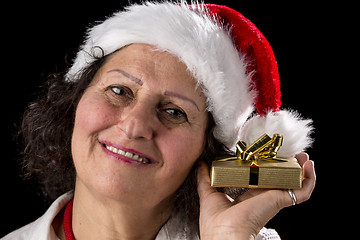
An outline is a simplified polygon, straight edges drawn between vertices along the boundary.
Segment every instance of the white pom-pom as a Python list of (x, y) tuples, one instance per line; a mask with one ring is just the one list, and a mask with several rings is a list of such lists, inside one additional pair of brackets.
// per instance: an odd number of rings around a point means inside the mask
[(312, 121), (311, 119), (303, 119), (297, 112), (290, 110), (283, 110), (276, 112), (270, 112), (265, 116), (261, 116), (257, 115), (248, 120), (240, 132), (239, 140), (240, 139), (250, 145), (253, 142), (263, 134), (265, 133), (272, 137), (272, 135), (277, 133), (283, 135), (283, 143), (277, 155), (278, 157), (289, 158), (303, 151), (308, 147), (310, 147), (313, 142), (310, 135), (313, 130)]

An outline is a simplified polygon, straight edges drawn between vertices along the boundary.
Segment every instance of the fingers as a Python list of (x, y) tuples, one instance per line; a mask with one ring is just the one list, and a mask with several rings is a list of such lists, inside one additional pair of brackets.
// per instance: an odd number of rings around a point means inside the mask
[(309, 155), (307, 153), (303, 152), (299, 153), (296, 157), (296, 158), (300, 165), (302, 167), (305, 162), (309, 160)]
[(308, 200), (310, 197), (312, 193), (315, 186), (316, 178), (316, 176), (314, 166), (314, 162), (310, 160), (309, 159), (309, 155), (304, 152), (297, 154), (296, 158), (303, 169), (303, 186), (300, 190), (295, 190), (294, 193), (296, 195), (297, 199), (297, 203), (300, 203)]
[(310, 160), (306, 162), (303, 166), (304, 179), (312, 179), (316, 180), (316, 176), (314, 166), (314, 162)]
[(297, 203), (300, 203), (308, 200), (310, 197), (314, 189), (316, 181), (316, 176), (313, 161), (308, 160), (310, 161), (306, 161), (303, 165), (303, 175), (304, 177), (302, 189), (294, 190), (294, 194), (295, 194), (297, 199)]
[(256, 196), (266, 191), (269, 191), (265, 189), (249, 189), (249, 190), (242, 194), (238, 196), (235, 200), (237, 203), (238, 201), (238, 203), (246, 200)]

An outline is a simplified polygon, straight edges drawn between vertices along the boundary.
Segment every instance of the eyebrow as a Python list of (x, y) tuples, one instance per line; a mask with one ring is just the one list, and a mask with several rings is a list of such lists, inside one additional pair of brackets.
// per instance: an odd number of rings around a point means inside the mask
[(180, 94), (168, 91), (165, 91), (164, 95), (166, 96), (170, 96), (182, 99), (183, 100), (185, 100), (192, 103), (196, 108), (200, 113), (200, 110), (196, 103), (195, 102), (195, 101), (185, 96), (181, 95)]
[(108, 73), (111, 72), (117, 72), (121, 74), (127, 78), (141, 86), (143, 85), (143, 82), (138, 78), (120, 69), (111, 69), (113, 70), (109, 70)]
[[(121, 74), (132, 81), (141, 86), (143, 85), (143, 82), (138, 78), (120, 69), (111, 69), (113, 70), (109, 70), (108, 73), (113, 72), (117, 72)], [(165, 91), (164, 95), (166, 96), (170, 96), (182, 99), (183, 100), (185, 100), (193, 104), (200, 113), (200, 110), (195, 101), (187, 97), (177, 93), (169, 91)]]

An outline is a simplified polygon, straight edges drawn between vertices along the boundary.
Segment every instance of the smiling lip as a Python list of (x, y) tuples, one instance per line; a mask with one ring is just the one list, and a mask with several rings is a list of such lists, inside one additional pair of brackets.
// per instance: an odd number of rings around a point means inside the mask
[(122, 146), (118, 145), (105, 141), (98, 141), (101, 145), (103, 150), (107, 153), (120, 160), (122, 160), (128, 163), (133, 163), (149, 165), (148, 164), (156, 163), (151, 157), (147, 156), (146, 155), (135, 150), (126, 148)]

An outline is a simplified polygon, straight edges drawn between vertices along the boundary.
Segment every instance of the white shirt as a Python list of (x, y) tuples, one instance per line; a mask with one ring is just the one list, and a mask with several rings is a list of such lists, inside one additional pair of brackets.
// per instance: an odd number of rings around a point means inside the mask
[[(56, 199), (45, 213), (44, 215), (43, 215), (35, 221), (21, 228), (10, 233), (0, 240), (59, 240), (52, 226), (52, 222), (57, 215), (66, 205), (73, 197), (73, 192), (68, 192)], [(186, 235), (186, 231), (181, 231), (182, 227), (178, 227), (183, 225), (183, 220), (176, 218), (170, 218), (164, 226), (160, 230), (155, 240), (199, 240), (199, 237), (190, 237)], [(255, 240), (275, 240), (280, 238), (276, 231), (272, 229), (263, 228), (257, 236)]]

